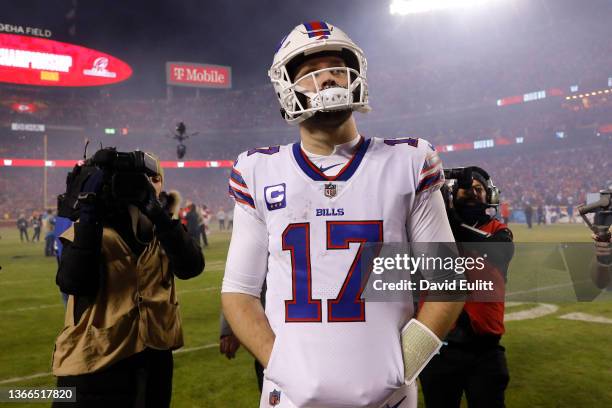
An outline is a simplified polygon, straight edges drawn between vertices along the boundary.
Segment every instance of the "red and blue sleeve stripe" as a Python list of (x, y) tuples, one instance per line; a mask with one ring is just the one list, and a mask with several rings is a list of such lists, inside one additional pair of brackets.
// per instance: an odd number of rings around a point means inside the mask
[(422, 192), (430, 188), (438, 185), (443, 183), (444, 181), (443, 171), (441, 167), (438, 171), (434, 172), (427, 176), (422, 179), (417, 187), (416, 192), (417, 194)]
[(247, 193), (241, 191), (230, 186), (229, 187), (229, 194), (238, 202), (249, 206), (255, 209), (255, 204), (253, 198)]
[(234, 168), (233, 168), (230, 175), (230, 179), (238, 185), (242, 187), (247, 188), (247, 185), (240, 172)]

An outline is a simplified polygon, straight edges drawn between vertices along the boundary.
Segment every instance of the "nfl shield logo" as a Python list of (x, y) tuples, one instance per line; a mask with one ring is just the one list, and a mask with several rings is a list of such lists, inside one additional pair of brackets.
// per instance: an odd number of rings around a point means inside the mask
[(269, 403), (271, 406), (275, 406), (279, 404), (280, 402), (281, 392), (275, 389), (274, 391), (270, 392), (269, 397)]
[(336, 196), (337, 192), (337, 186), (334, 184), (330, 182), (330, 183), (325, 185), (324, 191), (324, 195), (329, 198), (332, 198)]

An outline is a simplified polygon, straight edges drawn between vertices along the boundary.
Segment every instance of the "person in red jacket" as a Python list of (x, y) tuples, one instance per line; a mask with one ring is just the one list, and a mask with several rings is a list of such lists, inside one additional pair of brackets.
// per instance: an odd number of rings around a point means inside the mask
[(420, 376), (426, 408), (460, 408), (463, 392), (470, 408), (484, 407), (489, 408), (504, 407), (504, 393), (509, 381), (509, 376), (504, 347), (499, 343), (504, 332), (504, 291), (508, 267), (514, 253), (513, 236), (507, 225), (492, 217), (492, 210), (499, 204), (499, 191), (486, 171), (477, 167), (467, 167), (463, 177), (468, 180), (459, 181), (458, 186), (464, 186), (448, 194), (447, 212), (453, 232), (462, 256), (480, 256), (486, 251), (487, 255), (485, 267), (482, 271), (471, 270), (466, 273), (468, 280), (485, 279), (493, 282), (494, 292), (472, 292), (469, 297), (454, 327), (445, 339), (445, 345), (422, 372)]
[(500, 204), (500, 215), (504, 224), (507, 224), (509, 220), (511, 214), (510, 207), (510, 203), (507, 201), (505, 201)]

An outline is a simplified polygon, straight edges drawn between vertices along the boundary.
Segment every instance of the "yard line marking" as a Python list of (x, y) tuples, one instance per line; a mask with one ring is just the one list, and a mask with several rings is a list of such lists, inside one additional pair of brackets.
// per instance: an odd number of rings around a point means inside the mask
[[(8, 313), (28, 311), (35, 310), (50, 308), (64, 306), (60, 302), (55, 304), (46, 304), (35, 306), (5, 310), (0, 310), (0, 313)], [(177, 292), (178, 294), (195, 292), (208, 291), (212, 291), (220, 288), (218, 285), (213, 287), (208, 287), (193, 289), (182, 290)], [(49, 295), (52, 296), (57, 296), (55, 295)], [(49, 296), (44, 296), (47, 297)]]
[(57, 307), (63, 307), (63, 303), (56, 303), (54, 304), (45, 304), (36, 306), (6, 310), (0, 310), (0, 313), (6, 313), (19, 312), (26, 311), (43, 309)]
[[(575, 284), (572, 282), (568, 283), (553, 285), (548, 286), (538, 287), (531, 289), (513, 292), (507, 293), (506, 296), (510, 296), (536, 292), (565, 287), (572, 286)], [(575, 282), (578, 283), (583, 283), (581, 282)]]
[(545, 316), (556, 312), (559, 308), (558, 306), (550, 304), (538, 303), (538, 306), (533, 307), (533, 308), (521, 311), (509, 313), (504, 316), (504, 321), (512, 321), (532, 319)]
[(186, 353), (190, 352), (195, 351), (212, 348), (219, 346), (219, 344), (217, 343), (210, 343), (212, 344), (208, 344), (200, 346), (175, 350), (173, 353), (176, 354)]
[(177, 292), (177, 294), (181, 294), (195, 292), (206, 291), (210, 291), (218, 289), (220, 289), (220, 287), (219, 286), (215, 286), (213, 287), (208, 287), (193, 289), (188, 289), (182, 290)]
[(208, 267), (225, 266), (225, 261), (221, 261), (217, 260), (218, 261), (209, 261), (204, 264)]
[(39, 373), (28, 376), (11, 378), (3, 380), (0, 381), (0, 384), (6, 384), (28, 380), (52, 375), (51, 371), (46, 373)]
[(612, 319), (579, 312), (574, 312), (576, 313), (571, 313), (559, 316), (560, 319), (573, 320), (600, 323), (608, 324), (612, 324)]
[[(37, 378), (52, 376), (52, 372), (47, 372), (45, 373), (39, 373), (27, 376), (21, 377), (16, 377), (3, 380), (0, 380), (0, 385), (7, 384), (24, 381)], [(216, 343), (213, 343), (195, 347), (180, 349), (173, 352), (173, 354), (189, 353), (190, 352), (217, 347), (220, 344)]]
[(0, 285), (5, 285), (22, 284), (36, 282), (43, 281), (47, 281), (52, 282), (55, 280), (51, 278), (40, 278), (38, 279), (21, 280), (9, 281), (0, 281)]
[(61, 295), (59, 291), (54, 290), (53, 293), (51, 293), (44, 295), (27, 295), (27, 297), (21, 296), (22, 297), (17, 297), (3, 298), (0, 300), (5, 301), (9, 301), (14, 300), (18, 301), (33, 300), (48, 298), (61, 298)]

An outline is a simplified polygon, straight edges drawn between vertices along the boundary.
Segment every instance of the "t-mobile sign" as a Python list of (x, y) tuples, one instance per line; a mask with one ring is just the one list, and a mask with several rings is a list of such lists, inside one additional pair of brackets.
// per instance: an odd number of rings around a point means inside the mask
[(194, 87), (227, 88), (231, 88), (231, 67), (227, 66), (181, 62), (166, 62), (167, 85)]

